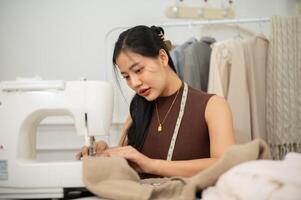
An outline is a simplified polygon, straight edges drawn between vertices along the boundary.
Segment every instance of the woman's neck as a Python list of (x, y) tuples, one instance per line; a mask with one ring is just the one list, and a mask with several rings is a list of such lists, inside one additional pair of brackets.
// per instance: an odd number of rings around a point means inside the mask
[(164, 90), (160, 96), (164, 97), (165, 96), (169, 96), (173, 94), (180, 89), (182, 85), (182, 81), (174, 71), (172, 71), (167, 78), (167, 81), (166, 86)]

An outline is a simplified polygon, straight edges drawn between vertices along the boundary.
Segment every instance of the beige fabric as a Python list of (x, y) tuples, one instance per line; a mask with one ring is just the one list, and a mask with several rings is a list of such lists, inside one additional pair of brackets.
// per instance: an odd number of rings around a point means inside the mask
[(271, 147), (272, 156), (276, 159), (281, 159), (290, 151), (301, 152), (301, 71), (301, 16), (287, 17), (275, 17), (272, 18), (272, 36), (269, 51), (267, 73), (267, 91), (266, 112), (267, 140)]
[(213, 93), (225, 97), (227, 100), (231, 109), (233, 116), (233, 122), (234, 132), (235, 138), (237, 143), (243, 143), (251, 141), (251, 133), (250, 100), (250, 96), (247, 84), (247, 76), (244, 57), (244, 50), (242, 44), (242, 39), (239, 38), (235, 39), (231, 39), (221, 42), (213, 44), (212, 50), (210, 67), (208, 89), (208, 93)]
[(222, 42), (216, 43), (212, 46), (212, 50), (209, 75), (208, 92), (217, 94), (226, 98), (230, 106), (233, 116), (233, 122), (235, 138), (237, 143), (241, 143), (248, 142), (256, 138), (261, 138), (266, 139), (265, 120), (265, 76), (267, 55), (268, 41), (264, 36), (255, 36), (253, 37), (230, 39)]
[(244, 54), (245, 64), (247, 75), (247, 82), (249, 93), (250, 102), (251, 130), (251, 134), (252, 139), (259, 138), (266, 140), (265, 110), (266, 98), (266, 78), (267, 58), (267, 54), (269, 41), (266, 37), (262, 35), (257, 36), (244, 39), (242, 44), (244, 49)]
[(87, 188), (96, 195), (103, 198), (123, 200), (164, 199), (173, 199), (186, 200), (195, 199), (195, 195), (197, 191), (201, 191), (206, 188), (215, 184), (219, 176), (234, 166), (247, 161), (259, 159), (269, 159), (270, 157), (269, 149), (265, 142), (258, 139), (246, 144), (233, 146), (228, 149), (219, 161), (210, 167), (196, 175), (189, 178), (178, 177), (164, 178), (157, 178), (140, 180), (138, 174), (128, 165), (127, 161), (119, 157), (83, 157), (83, 180)]

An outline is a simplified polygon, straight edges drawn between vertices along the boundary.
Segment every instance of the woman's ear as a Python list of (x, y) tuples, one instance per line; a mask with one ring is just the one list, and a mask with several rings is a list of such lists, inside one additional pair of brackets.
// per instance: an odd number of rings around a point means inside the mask
[(168, 63), (169, 59), (167, 54), (165, 50), (164, 49), (160, 49), (159, 52), (159, 57), (160, 61), (163, 65), (164, 66), (168, 66)]

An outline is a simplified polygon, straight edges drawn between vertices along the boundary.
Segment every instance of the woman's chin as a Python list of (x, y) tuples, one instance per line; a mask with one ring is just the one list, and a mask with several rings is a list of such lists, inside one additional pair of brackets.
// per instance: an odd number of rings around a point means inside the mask
[(150, 94), (146, 96), (142, 96), (148, 101), (154, 101), (157, 97), (157, 96), (153, 94)]

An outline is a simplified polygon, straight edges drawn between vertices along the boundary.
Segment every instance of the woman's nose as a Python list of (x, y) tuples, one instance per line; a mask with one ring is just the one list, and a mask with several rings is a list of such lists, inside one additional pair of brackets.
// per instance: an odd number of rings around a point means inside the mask
[(132, 87), (136, 88), (137, 87), (141, 85), (142, 83), (142, 82), (138, 76), (134, 75), (133, 77), (132, 75), (131, 84), (132, 82)]

